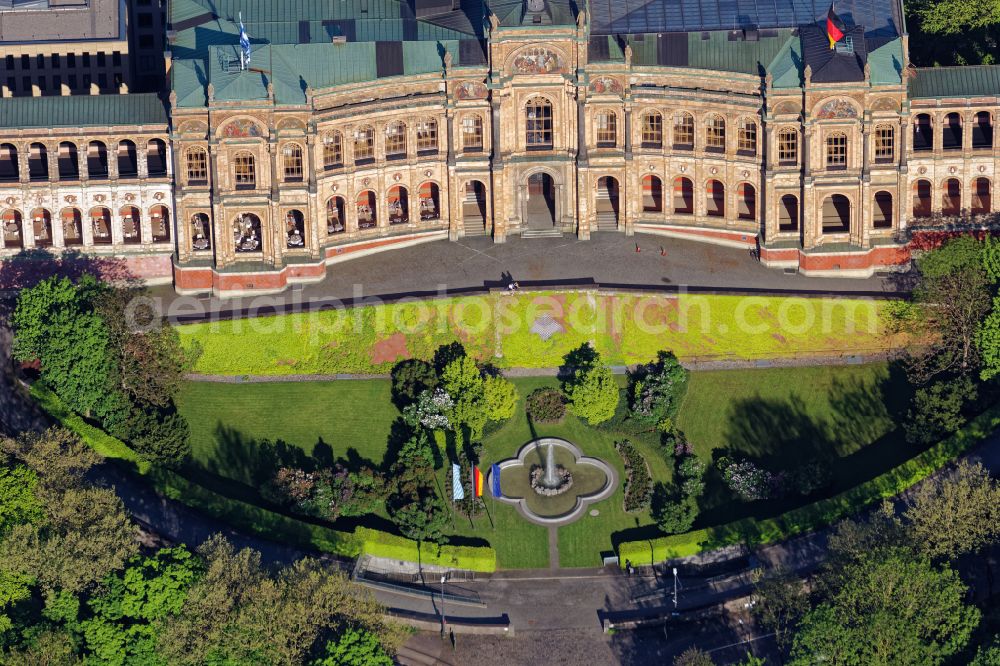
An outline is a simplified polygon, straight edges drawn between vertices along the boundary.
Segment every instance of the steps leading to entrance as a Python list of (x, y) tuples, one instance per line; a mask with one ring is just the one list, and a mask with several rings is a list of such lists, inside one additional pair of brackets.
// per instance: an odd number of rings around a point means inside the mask
[(618, 228), (617, 217), (614, 212), (598, 212), (596, 216), (596, 229), (602, 231), (616, 231)]
[(548, 229), (523, 229), (520, 234), (522, 238), (560, 238), (564, 235), (561, 230), (555, 227)]
[(480, 218), (468, 219), (463, 220), (464, 237), (485, 236), (486, 234), (485, 226)]

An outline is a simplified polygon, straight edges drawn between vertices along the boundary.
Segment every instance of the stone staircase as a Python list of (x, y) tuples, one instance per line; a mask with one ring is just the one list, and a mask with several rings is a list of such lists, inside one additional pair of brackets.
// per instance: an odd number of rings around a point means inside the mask
[(617, 231), (618, 227), (617, 216), (613, 211), (604, 211), (596, 213), (596, 230), (601, 231)]
[(526, 228), (521, 231), (520, 236), (527, 239), (534, 238), (561, 238), (563, 234), (562, 230), (556, 227), (541, 229)]
[(464, 237), (484, 236), (487, 235), (485, 227), (482, 218), (478, 216), (467, 216), (463, 218)]

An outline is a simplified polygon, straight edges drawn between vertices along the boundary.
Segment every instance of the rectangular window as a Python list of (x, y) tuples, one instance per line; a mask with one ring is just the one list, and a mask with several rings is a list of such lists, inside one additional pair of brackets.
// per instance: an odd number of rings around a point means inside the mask
[(36, 57), (36, 68), (44, 70), (45, 68), (45, 56), (39, 53)]
[(21, 55), (21, 69), (26, 70), (30, 69), (30, 57), (27, 55)]
[(83, 74), (83, 85), (85, 89), (89, 92), (92, 82), (92, 78), (90, 74)]
[(115, 51), (112, 54), (112, 61), (114, 66), (120, 67), (122, 63), (122, 56), (121, 52)]
[(710, 150), (719, 151), (725, 150), (725, 120), (720, 117), (716, 116), (709, 119), (706, 128), (706, 148)]
[(756, 155), (757, 139), (757, 128), (756, 123), (751, 120), (743, 119), (739, 123), (738, 142), (738, 151), (745, 154)]
[(355, 131), (353, 147), (355, 161), (370, 160), (374, 158), (374, 130), (371, 128), (364, 128)]
[(595, 118), (596, 132), (596, 138), (598, 146), (614, 146), (616, 143), (616, 116), (613, 112), (599, 113)]
[(107, 75), (101, 72), (98, 76), (98, 84), (99, 88), (103, 90), (107, 87)]
[(332, 168), (341, 166), (343, 163), (343, 155), (341, 135), (338, 133), (333, 133), (325, 136), (323, 140), (323, 162), (325, 168)]
[(153, 48), (154, 43), (154, 39), (152, 35), (140, 35), (138, 42), (139, 48), (143, 50), (148, 50)]
[(22, 79), (22, 87), (24, 92), (27, 92), (31, 91), (32, 85), (32, 80), (30, 76), (23, 76)]
[(392, 123), (386, 127), (385, 150), (386, 155), (398, 155), (405, 154), (406, 150), (406, 127), (401, 123)]
[(694, 142), (694, 118), (689, 114), (684, 112), (680, 112), (674, 115), (673, 124), (673, 144), (675, 148), (692, 149)]
[(203, 184), (207, 183), (208, 174), (207, 161), (207, 153), (202, 150), (192, 150), (187, 155), (187, 174), (188, 184), (192, 185)]
[(61, 92), (61, 88), (62, 82), (60, 75), (53, 75), (53, 92)]
[(82, 63), (83, 67), (91, 67), (91, 54), (88, 52), (82, 55)]
[(152, 27), (153, 19), (153, 15), (149, 12), (140, 12), (138, 15), (138, 26), (141, 28), (148, 28)]
[(301, 181), (303, 177), (303, 155), (300, 146), (289, 144), (283, 148), (283, 167), (284, 177), (286, 181)]
[(641, 142), (644, 147), (662, 147), (663, 127), (662, 116), (658, 113), (650, 113), (643, 116), (642, 120), (641, 135)]
[(552, 106), (545, 100), (529, 101), (526, 111), (526, 144), (528, 149), (550, 149), (553, 143)]
[(255, 185), (255, 172), (254, 159), (252, 155), (244, 153), (236, 156), (234, 163), (234, 170), (235, 182), (237, 189), (252, 189)]
[(68, 53), (67, 56), (67, 68), (76, 68), (76, 57), (75, 53)]
[(47, 88), (46, 76), (40, 76), (38, 79), (38, 86), (40, 91), (45, 92)]
[(55, 69), (59, 69), (61, 65), (61, 61), (60, 56), (57, 52), (51, 56), (52, 67)]
[(841, 133), (835, 133), (827, 137), (826, 143), (827, 147), (826, 164), (827, 168), (838, 169), (847, 168), (847, 138), (845, 134)]
[(417, 144), (417, 151), (436, 151), (438, 147), (437, 124), (435, 120), (419, 121), (416, 126)]
[(5, 65), (7, 70), (12, 70), (15, 65), (15, 60), (13, 55), (7, 55), (5, 58)]
[(797, 148), (798, 138), (796, 130), (787, 129), (780, 131), (778, 139), (778, 160), (780, 165), (793, 165), (797, 164)]
[(76, 75), (72, 74), (68, 76), (68, 84), (71, 90), (76, 90), (78, 82)]
[(877, 127), (875, 133), (875, 156), (876, 162), (882, 163), (894, 161), (894, 130), (892, 126), (881, 125)]
[(97, 53), (97, 64), (100, 68), (106, 66), (106, 55), (103, 51)]
[(467, 116), (462, 119), (461, 131), (462, 133), (462, 145), (464, 151), (481, 151), (483, 148), (483, 130), (481, 118), (478, 116)]

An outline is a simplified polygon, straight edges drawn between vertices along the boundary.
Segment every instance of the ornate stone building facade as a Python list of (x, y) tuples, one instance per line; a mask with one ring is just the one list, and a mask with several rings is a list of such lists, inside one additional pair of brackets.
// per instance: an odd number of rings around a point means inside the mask
[[(714, 3), (695, 20), (673, 17), (661, 0), (651, 0), (639, 19), (610, 0), (576, 4), (563, 0), (504, 0), (483, 4), (434, 0), (374, 3), (346, 0), (335, 9), (297, 0), (291, 27), (278, 7), (259, 2), (252, 17), (238, 1), (176, 0), (172, 3), (170, 123), (168, 177), (173, 179), (173, 280), (178, 291), (229, 295), (282, 289), (293, 283), (324, 279), (327, 265), (361, 255), (427, 241), (486, 234), (499, 244), (512, 236), (659, 233), (757, 249), (766, 265), (820, 275), (865, 275), (906, 264), (910, 234), (961, 220), (984, 225), (997, 210), (993, 198), (1000, 148), (993, 126), (1000, 107), (1000, 67), (910, 68), (901, 6), (890, 0), (858, 4), (846, 38), (831, 51), (815, 18), (787, 14), (729, 17)], [(241, 68), (237, 17), (241, 11), (252, 43), (249, 68)], [(150, 228), (142, 250), (156, 251)]]

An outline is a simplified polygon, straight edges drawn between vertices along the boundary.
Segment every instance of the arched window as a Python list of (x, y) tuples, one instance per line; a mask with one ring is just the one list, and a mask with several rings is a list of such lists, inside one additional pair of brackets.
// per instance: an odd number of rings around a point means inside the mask
[(117, 162), (119, 178), (136, 178), (138, 174), (137, 164), (138, 165), (136, 148), (135, 143), (130, 140), (123, 140), (119, 142), (117, 149)]
[(642, 178), (642, 210), (645, 212), (661, 212), (663, 208), (662, 180), (658, 177), (653, 175), (647, 175)]
[(255, 162), (254, 156), (248, 152), (242, 152), (235, 155), (233, 163), (234, 177), (235, 186), (237, 190), (249, 190), (254, 189), (256, 185)]
[(393, 159), (405, 157), (407, 148), (406, 137), (407, 127), (403, 122), (395, 121), (387, 125), (385, 131), (385, 151), (387, 159)]
[(484, 146), (483, 125), (482, 118), (477, 115), (469, 115), (463, 117), (461, 123), (461, 129), (462, 149), (466, 152), (477, 152), (482, 151)]
[(694, 143), (694, 116), (688, 112), (678, 111), (673, 115), (673, 147), (676, 149), (684, 149), (688, 150), (693, 149)]
[(171, 241), (171, 228), (170, 215), (166, 206), (160, 205), (155, 205), (149, 210), (150, 218), (150, 223), (152, 231), (152, 241), (155, 243), (163, 243)]
[(875, 126), (874, 137), (874, 155), (876, 163), (892, 163), (895, 158), (895, 150), (894, 127), (888, 124), (880, 124)]
[(387, 197), (389, 220), (389, 225), (404, 224), (409, 223), (409, 214), (408, 193), (407, 188), (397, 185), (390, 188)]
[(36, 208), (31, 214), (34, 239), (36, 247), (48, 247), (52, 245), (53, 239), (51, 221), (51, 216), (48, 210), (41, 208)]
[(29, 177), (31, 181), (45, 181), (49, 179), (49, 167), (47, 150), (45, 145), (41, 143), (32, 143), (29, 148)]
[(207, 214), (203, 213), (197, 213), (191, 216), (191, 228), (192, 250), (198, 252), (211, 250), (211, 225)]
[(289, 249), (301, 248), (305, 246), (304, 217), (301, 211), (294, 209), (287, 211), (285, 218), (285, 224), (286, 246)]
[(990, 213), (992, 208), (991, 193), (991, 181), (983, 176), (974, 180), (972, 191), (972, 199), (971, 214), (985, 214)]
[(9, 143), (0, 144), (0, 182), (17, 182), (19, 179), (19, 163), (17, 147)]
[(721, 152), (725, 150), (725, 140), (726, 126), (725, 119), (720, 115), (714, 114), (707, 119), (705, 129), (706, 149), (715, 152)]
[(371, 191), (366, 191), (358, 194), (357, 205), (358, 229), (365, 229), (373, 228), (377, 226), (377, 205), (375, 193)]
[(327, 200), (326, 207), (326, 217), (327, 233), (332, 235), (344, 232), (346, 228), (345, 201), (343, 197), (335, 196)]
[(64, 141), (59, 144), (59, 149), (57, 161), (59, 177), (60, 180), (78, 180), (80, 175), (79, 168), (79, 162), (77, 148), (74, 143)]
[(94, 244), (110, 244), (113, 242), (112, 231), (112, 215), (110, 209), (103, 207), (96, 207), (91, 209), (89, 214), (92, 231), (92, 235)]
[(332, 169), (337, 168), (343, 165), (343, 139), (340, 132), (334, 131), (325, 134), (323, 138), (323, 161), (324, 169)]
[(874, 194), (873, 217), (873, 227), (876, 229), (886, 229), (893, 227), (893, 197), (891, 193), (886, 191), (880, 191)]
[(943, 215), (956, 216), (961, 213), (961, 184), (959, 180), (954, 178), (950, 178), (945, 181), (942, 195), (942, 209), (941, 211)]
[(4, 211), (0, 217), (0, 224), (2, 224), (4, 247), (9, 248), (22, 248), (24, 244), (23, 239), (23, 230), (22, 217), (20, 211), (9, 209)]
[(286, 143), (282, 150), (282, 156), (283, 174), (285, 182), (301, 182), (303, 179), (303, 153), (302, 149), (298, 144), (292, 143)]
[(422, 221), (436, 220), (440, 219), (440, 194), (438, 184), (429, 181), (420, 185), (418, 193), (419, 197), (420, 217)]
[(757, 125), (755, 121), (749, 118), (740, 118), (738, 128), (738, 150), (741, 154), (748, 155), (756, 155), (757, 151)]
[(193, 186), (202, 186), (207, 185), (208, 179), (208, 165), (207, 152), (202, 146), (196, 146), (188, 149), (185, 154), (185, 162), (187, 181), (188, 185)]
[(712, 179), (707, 182), (706, 187), (706, 215), (713, 217), (725, 217), (725, 186), (721, 181)]
[(355, 130), (353, 137), (353, 156), (356, 163), (362, 163), (374, 159), (374, 129), (368, 125)]
[(438, 151), (438, 125), (436, 120), (430, 119), (422, 119), (416, 123), (416, 131), (417, 151), (422, 154), (426, 154), (433, 153)]
[(826, 198), (823, 203), (822, 212), (822, 229), (823, 233), (848, 233), (850, 230), (850, 224), (851, 208), (849, 199), (845, 195), (835, 194)]
[(536, 97), (528, 101), (525, 108), (526, 128), (526, 145), (528, 150), (551, 149), (553, 145), (553, 116), (551, 103), (546, 98)]
[(167, 175), (167, 164), (166, 145), (163, 140), (154, 138), (147, 143), (147, 152), (146, 156), (147, 164), (147, 172), (150, 177), (161, 177)]
[(845, 169), (847, 166), (847, 137), (845, 133), (841, 132), (834, 132), (827, 135), (826, 140), (826, 167), (829, 169)]
[(943, 149), (948, 150), (961, 150), (963, 141), (962, 139), (963, 135), (962, 120), (960, 114), (954, 112), (946, 115), (942, 135)]
[(799, 211), (798, 210), (798, 200), (796, 196), (791, 194), (786, 194), (781, 197), (778, 207), (778, 228), (779, 232), (794, 232), (798, 230)]
[(107, 179), (109, 174), (108, 163), (108, 153), (106, 145), (103, 142), (94, 140), (88, 144), (87, 158), (88, 178), (92, 180), (98, 180)]
[(140, 214), (139, 209), (133, 206), (125, 206), (120, 209), (119, 213), (121, 220), (123, 242), (127, 244), (140, 244), (142, 241), (142, 234)]
[(239, 215), (234, 219), (233, 226), (234, 248), (237, 253), (249, 253), (260, 252), (262, 248), (261, 221), (258, 216), (252, 213), (244, 213)]
[(662, 115), (656, 111), (646, 111), (641, 118), (641, 143), (643, 147), (652, 148), (662, 148), (663, 140), (663, 122)]
[(779, 130), (778, 137), (777, 153), (779, 166), (794, 166), (798, 164), (798, 129), (790, 127), (786, 127)]
[(598, 113), (595, 117), (595, 124), (596, 142), (599, 147), (612, 147), (616, 145), (617, 135), (617, 116), (615, 112), (609, 110)]
[(676, 214), (692, 214), (694, 210), (693, 183), (689, 178), (683, 177), (679, 177), (674, 180), (673, 187), (673, 212)]
[(913, 135), (913, 150), (918, 151), (928, 151), (933, 149), (933, 128), (931, 118), (929, 114), (919, 114), (914, 118)]
[(991, 113), (988, 111), (981, 111), (976, 113), (975, 120), (972, 130), (972, 145), (974, 149), (988, 149), (992, 147), (993, 143), (993, 126)]
[(932, 213), (931, 188), (930, 181), (921, 179), (914, 183), (913, 192), (913, 217), (917, 218), (930, 217)]
[(83, 244), (83, 233), (82, 216), (79, 210), (75, 208), (67, 208), (62, 210), (60, 215), (63, 232), (63, 242), (65, 246), (79, 246)]
[(750, 184), (745, 182), (739, 184), (737, 192), (738, 208), (738, 219), (743, 220), (756, 220), (756, 193), (755, 188)]

